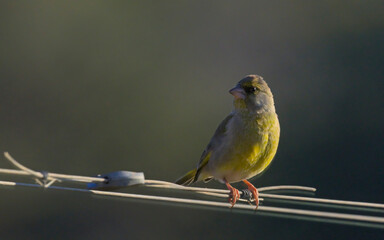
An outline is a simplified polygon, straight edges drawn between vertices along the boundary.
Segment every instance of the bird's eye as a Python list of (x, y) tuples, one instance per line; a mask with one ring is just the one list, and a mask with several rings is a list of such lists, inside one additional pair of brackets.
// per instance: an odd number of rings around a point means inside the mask
[(244, 90), (248, 93), (255, 93), (253, 92), (258, 91), (261, 90), (257, 87), (246, 87)]

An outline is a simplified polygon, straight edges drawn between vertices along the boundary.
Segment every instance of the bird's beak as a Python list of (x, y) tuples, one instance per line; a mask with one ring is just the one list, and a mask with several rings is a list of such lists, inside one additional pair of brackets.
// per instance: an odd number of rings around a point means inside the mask
[(235, 97), (235, 100), (242, 99), (244, 100), (246, 96), (246, 94), (244, 90), (239, 86), (237, 86), (233, 88), (228, 92), (231, 94)]

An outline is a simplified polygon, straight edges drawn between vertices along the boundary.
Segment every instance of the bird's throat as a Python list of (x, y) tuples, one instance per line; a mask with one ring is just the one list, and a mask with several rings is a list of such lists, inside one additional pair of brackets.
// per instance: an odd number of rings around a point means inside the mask
[(243, 110), (247, 109), (247, 106), (244, 100), (242, 99), (235, 99), (233, 104), (234, 104), (235, 109), (238, 110)]

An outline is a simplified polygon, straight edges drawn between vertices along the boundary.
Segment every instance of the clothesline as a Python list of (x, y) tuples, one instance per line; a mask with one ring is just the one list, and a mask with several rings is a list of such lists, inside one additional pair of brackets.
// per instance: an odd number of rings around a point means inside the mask
[[(39, 172), (26, 167), (18, 162), (8, 153), (4, 153), (5, 158), (19, 170), (11, 169), (4, 169), (0, 168), (0, 174), (4, 174), (16, 176), (25, 176), (36, 180), (37, 184), (15, 182), (11, 181), (0, 181), (0, 186), (28, 187), (80, 192), (110, 197), (119, 197), (166, 202), (170, 204), (175, 203), (181, 203), (196, 206), (205, 206), (221, 208), (228, 208), (232, 205), (226, 202), (161, 196), (105, 191), (119, 188), (128, 188), (134, 185), (139, 185), (151, 188), (156, 188), (171, 189), (175, 191), (187, 191), (197, 194), (201, 194), (208, 195), (219, 198), (228, 198), (229, 190), (206, 188), (181, 186), (173, 183), (159, 180), (151, 180), (145, 179), (143, 173), (136, 173), (124, 171), (120, 171), (95, 177), (82, 176), (47, 172)], [(255, 207), (248, 204), (238, 203), (232, 208), (250, 211), (253, 213), (263, 213), (278, 214), (276, 216), (297, 217), (305, 218), (312, 220), (378, 228), (384, 228), (384, 217), (366, 215), (313, 210), (308, 210), (292, 208), (286, 208), (262, 205), (255, 211)], [(313, 204), (313, 206), (321, 204), (325, 206), (342, 208), (347, 207), (353, 210), (375, 212), (383, 215), (384, 211), (384, 204), (316, 198), (310, 197), (294, 196), (266, 193), (267, 191), (296, 190), (307, 192), (314, 192), (317, 190), (311, 187), (293, 186), (273, 186), (258, 188), (261, 200), (275, 200), (284, 201), (294, 204)], [(69, 182), (88, 183), (88, 188), (77, 188), (61, 186), (52, 186), (57, 182)], [(245, 197), (240, 201), (248, 203), (249, 198)]]

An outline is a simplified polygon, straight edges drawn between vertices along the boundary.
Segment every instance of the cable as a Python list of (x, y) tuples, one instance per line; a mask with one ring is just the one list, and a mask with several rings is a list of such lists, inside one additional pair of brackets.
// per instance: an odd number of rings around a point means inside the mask
[[(214, 201), (158, 196), (127, 193), (106, 191), (102, 190), (109, 190), (137, 185), (152, 188), (171, 189), (177, 191), (188, 191), (220, 198), (228, 198), (229, 190), (183, 186), (165, 181), (157, 180), (149, 180), (144, 178), (144, 174), (126, 171), (120, 171), (92, 177), (73, 175), (36, 171), (26, 167), (19, 163), (6, 152), (4, 155), (8, 161), (21, 170), (7, 169), (0, 169), (0, 173), (12, 175), (27, 176), (36, 180), (37, 184), (12, 182), (10, 181), (0, 181), (0, 185), (7, 186), (41, 187), (51, 189), (84, 192), (98, 195), (158, 201), (173, 203), (179, 203), (203, 206), (220, 207), (231, 207), (229, 203)], [(291, 208), (274, 207), (261, 205), (256, 212), (254, 206), (238, 203), (232, 208), (236, 209), (249, 210), (257, 213), (262, 212), (279, 216), (282, 214), (286, 217), (296, 216), (296, 218), (303, 218), (311, 220), (329, 221), (348, 224), (380, 228), (384, 228), (384, 217), (360, 215), (356, 214), (338, 213), (322, 211), (306, 210)], [(296, 190), (314, 193), (316, 188), (298, 186), (284, 185), (280, 186), (262, 187), (258, 189), (260, 193), (260, 200), (270, 199), (274, 199), (288, 203), (295, 203), (308, 204), (314, 206), (327, 203), (327, 207), (348, 208), (354, 210), (365, 210), (383, 213), (384, 204), (327, 199), (264, 193), (269, 191)], [(51, 186), (56, 182), (66, 182), (66, 181), (82, 183), (88, 183), (88, 189), (64, 187), (62, 186)], [(245, 198), (238, 200), (244, 202), (250, 202)]]
[[(256, 213), (262, 212), (283, 214), (287, 217), (291, 215), (308, 217), (312, 217), (319, 221), (337, 220), (342, 222), (335, 222), (340, 223), (361, 226), (365, 226), (379, 228), (384, 228), (384, 218), (382, 217), (358, 215), (356, 214), (351, 214), (327, 212), (308, 210), (294, 209), (277, 207), (263, 206), (259, 206), (256, 212), (254, 206), (243, 204), (235, 204), (232, 209), (247, 210)], [(51, 189), (70, 191), (89, 193), (102, 196), (106, 196), (127, 198), (158, 201), (173, 203), (179, 203), (192, 205), (207, 206), (212, 207), (227, 208), (231, 206), (229, 203), (218, 202), (214, 201), (200, 200), (180, 198), (157, 196), (137, 194), (94, 190), (64, 187), (55, 186), (45, 187)], [(0, 181), (0, 185), (11, 186), (18, 186), (42, 188), (43, 186), (36, 184), (19, 183), (7, 181)]]

